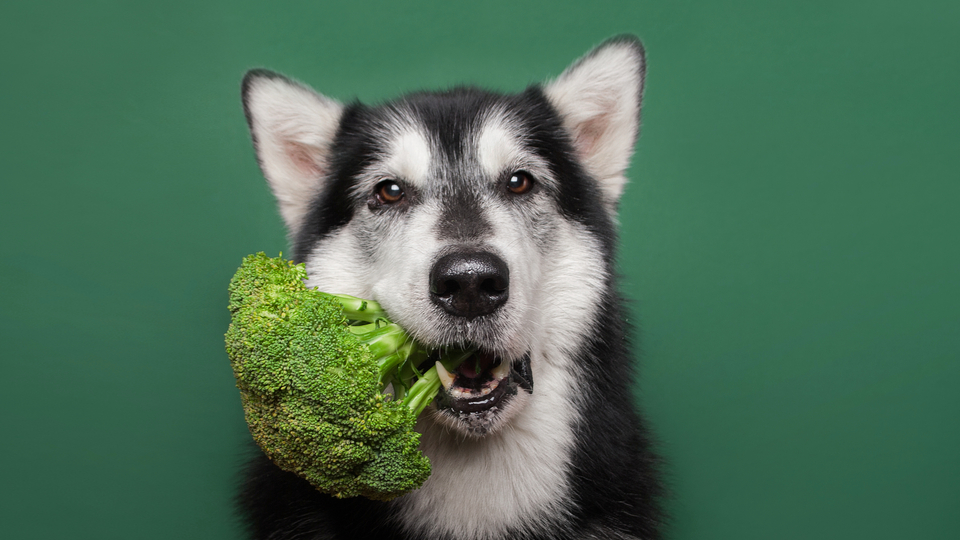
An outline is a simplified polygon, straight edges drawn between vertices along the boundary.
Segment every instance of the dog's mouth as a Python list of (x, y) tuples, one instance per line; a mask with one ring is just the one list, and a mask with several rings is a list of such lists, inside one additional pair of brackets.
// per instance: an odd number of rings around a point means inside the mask
[(533, 384), (529, 353), (511, 362), (491, 353), (478, 351), (465, 360), (453, 371), (447, 371), (440, 362), (436, 364), (443, 388), (437, 397), (436, 404), (439, 413), (450, 417), (469, 432), (476, 435), (484, 435), (500, 424), (508, 403), (516, 397), (520, 389), (532, 394)]

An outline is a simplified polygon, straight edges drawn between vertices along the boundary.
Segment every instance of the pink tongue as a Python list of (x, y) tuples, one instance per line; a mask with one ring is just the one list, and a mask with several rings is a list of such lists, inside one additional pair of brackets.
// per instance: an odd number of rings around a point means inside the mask
[[(489, 370), (493, 365), (496, 358), (492, 355), (484, 353), (480, 353), (469, 358), (460, 365), (457, 371), (460, 375), (470, 379), (478, 377), (481, 372)], [(477, 368), (479, 364), (479, 372)]]

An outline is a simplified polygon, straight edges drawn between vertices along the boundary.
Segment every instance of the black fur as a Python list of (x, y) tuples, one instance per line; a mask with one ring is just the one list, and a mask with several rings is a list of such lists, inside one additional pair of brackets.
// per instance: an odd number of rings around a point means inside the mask
[[(520, 94), (505, 96), (474, 88), (457, 88), (443, 93), (417, 93), (385, 106), (369, 107), (356, 103), (345, 109), (332, 152), (334, 157), (330, 179), (314, 204), (295, 240), (294, 258), (299, 262), (319, 240), (350, 221), (356, 208), (366, 202), (349, 198), (348, 192), (363, 165), (385, 150), (373, 134), (373, 128), (386, 122), (389, 112), (399, 110), (414, 112), (440, 143), (445, 155), (452, 161), (450, 169), (464, 175), (475, 174), (456, 160), (463, 155), (462, 133), (470, 130), (482, 111), (492, 106), (500, 105), (515, 113), (527, 130), (530, 148), (551, 164), (560, 181), (560, 192), (555, 194), (558, 206), (566, 217), (582, 223), (602, 242), (606, 250), (612, 251), (614, 240), (613, 227), (603, 206), (601, 193), (595, 182), (589, 180), (575, 158), (569, 137), (562, 128), (559, 117), (538, 86), (532, 86)], [(470, 194), (451, 190), (452, 200), (447, 207), (448, 221), (457, 223), (447, 233), (465, 237), (480, 235), (487, 225), (480, 219), (468, 219), (473, 212)], [(437, 179), (453, 185), (456, 179)]]
[(444, 208), (437, 225), (438, 238), (447, 238), (459, 241), (466, 241), (479, 238), (491, 230), (491, 226), (482, 213), (478, 211), (478, 200), (476, 196), (468, 192), (460, 192), (444, 202)]
[[(582, 414), (587, 421), (576, 425), (577, 443), (572, 458), (570, 519), (551, 530), (509, 532), (504, 537), (530, 540), (604, 538), (610, 530), (644, 539), (658, 539), (663, 517), (658, 501), (662, 493), (657, 471), (658, 460), (636, 410), (632, 391), (634, 379), (623, 301), (612, 292), (606, 299), (593, 334), (577, 356), (577, 363), (584, 367)], [(550, 164), (559, 186), (551, 195), (563, 215), (583, 225), (600, 241), (606, 262), (615, 260), (616, 228), (603, 202), (599, 186), (577, 162), (568, 133), (561, 127), (561, 120), (539, 86), (532, 86), (522, 93), (504, 96), (473, 88), (461, 88), (439, 93), (418, 93), (378, 108), (354, 104), (345, 109), (334, 145), (330, 180), (315, 202), (295, 240), (295, 258), (301, 262), (318, 240), (349, 222), (365, 201), (349, 191), (362, 165), (383, 150), (372, 129), (398, 110), (415, 115), (440, 143), (454, 171), (471, 175), (471, 168), (457, 162), (463, 158), (463, 136), (477, 120), (480, 113), (493, 105), (505, 107), (525, 126), (530, 148)], [(387, 540), (408, 538), (392, 522), (390, 505), (361, 498), (341, 500), (321, 494), (296, 475), (279, 469), (260, 453), (250, 464), (238, 505), (254, 539), (322, 539)], [(468, 193), (454, 193), (444, 215), (453, 222), (470, 216), (472, 200)], [(481, 221), (470, 225), (450, 227), (458, 237), (478, 236), (487, 225)], [(616, 279), (611, 276), (607, 291), (617, 291)], [(612, 261), (606, 275), (616, 276)]]
[[(600, 526), (648, 540), (659, 539), (664, 517), (659, 502), (663, 492), (658, 477), (659, 460), (651, 448), (651, 441), (635, 410), (631, 390), (633, 376), (621, 300), (609, 296), (606, 310), (598, 330), (579, 356), (578, 361), (585, 368), (584, 392), (593, 389), (593, 395), (585, 396), (583, 416), (591, 421), (579, 423), (577, 431), (577, 446), (573, 456), (571, 521), (559, 529), (533, 532), (514, 531), (504, 535), (504, 540), (515, 538), (527, 540), (579, 540)], [(260, 452), (251, 463), (239, 500), (239, 506), (254, 539), (313, 539), (396, 540), (409, 539), (391, 521), (391, 509), (387, 504), (362, 498), (340, 500), (320, 493), (297, 475), (279, 469)]]

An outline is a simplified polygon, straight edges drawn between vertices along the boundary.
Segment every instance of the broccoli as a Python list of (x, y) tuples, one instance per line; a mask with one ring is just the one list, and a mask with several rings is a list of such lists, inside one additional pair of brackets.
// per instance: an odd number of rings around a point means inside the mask
[[(378, 303), (343, 295), (331, 295), (304, 286), (305, 267), (260, 253), (246, 257), (229, 285), (232, 321), (225, 338), (248, 424), (255, 441), (275, 464), (306, 479), (318, 490), (340, 498), (360, 496), (385, 501), (419, 488), (431, 472), (429, 460), (418, 449), (420, 434), (413, 430), (416, 418), (439, 392), (440, 383), (435, 364), (423, 373), (417, 367), (435, 356), (388, 319)], [(455, 350), (440, 358), (450, 370), (473, 351)], [(383, 392), (392, 385), (393, 396)]]

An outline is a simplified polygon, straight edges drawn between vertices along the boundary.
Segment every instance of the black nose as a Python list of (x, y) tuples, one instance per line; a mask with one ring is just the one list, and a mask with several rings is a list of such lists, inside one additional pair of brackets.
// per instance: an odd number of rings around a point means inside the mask
[(458, 252), (443, 256), (435, 264), (430, 275), (430, 286), (431, 300), (452, 315), (468, 318), (473, 318), (493, 313), (508, 300), (509, 271), (505, 262), (494, 254), (487, 252)]

